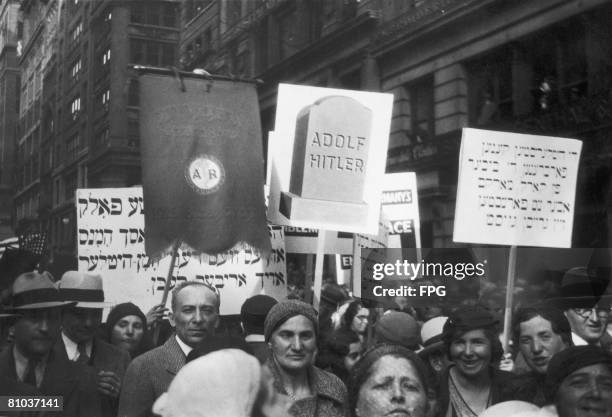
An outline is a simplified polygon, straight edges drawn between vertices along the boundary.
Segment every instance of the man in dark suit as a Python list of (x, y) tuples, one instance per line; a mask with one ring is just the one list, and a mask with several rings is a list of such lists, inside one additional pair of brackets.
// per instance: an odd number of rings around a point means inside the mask
[(277, 300), (269, 296), (260, 294), (249, 298), (242, 304), (240, 313), (242, 326), (245, 336), (245, 340), (253, 355), (262, 363), (266, 362), (269, 356), (269, 348), (264, 337), (264, 324), (266, 316), (272, 307), (278, 303)]
[(171, 310), (169, 316), (170, 322), (175, 329), (175, 333), (163, 345), (145, 353), (134, 359), (127, 369), (123, 383), (119, 405), (118, 417), (133, 417), (152, 416), (152, 406), (156, 399), (167, 390), (173, 378), (185, 363), (187, 356), (193, 348), (215, 334), (219, 321), (220, 298), (213, 287), (198, 281), (187, 281), (176, 286), (172, 293)]
[(102, 406), (103, 416), (110, 417), (116, 416), (121, 383), (130, 360), (129, 353), (102, 340), (95, 337), (101, 323), (103, 308), (111, 304), (104, 302), (104, 296), (101, 276), (75, 271), (67, 271), (57, 285), (64, 301), (77, 303), (64, 309), (62, 317), (62, 328), (61, 337), (55, 347), (55, 353), (71, 361), (80, 363), (93, 369), (97, 376), (97, 387)]
[[(30, 272), (18, 276), (13, 284), (10, 310), (18, 316), (14, 324), (14, 344), (0, 353), (0, 373), (3, 377), (0, 387), (0, 395), (12, 395), (16, 387), (28, 386), (40, 395), (63, 397), (63, 412), (50, 414), (61, 416), (101, 416), (101, 409), (95, 388), (95, 376), (80, 364), (73, 363), (54, 353), (52, 347), (59, 337), (60, 328), (61, 308), (72, 303), (62, 301), (59, 293), (46, 273)], [(23, 389), (24, 395), (28, 391)]]

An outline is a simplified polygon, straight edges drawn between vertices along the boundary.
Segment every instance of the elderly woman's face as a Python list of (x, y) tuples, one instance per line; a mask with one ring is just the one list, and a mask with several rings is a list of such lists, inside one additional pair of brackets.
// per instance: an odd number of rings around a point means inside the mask
[(144, 324), (141, 318), (135, 315), (131, 315), (123, 317), (117, 321), (112, 330), (111, 337), (111, 342), (112, 344), (128, 351), (129, 352), (133, 352), (137, 349), (144, 334)]
[(450, 358), (455, 364), (458, 371), (464, 375), (470, 377), (478, 376), (485, 372), (488, 372), (488, 367), (491, 361), (492, 350), (491, 343), (484, 330), (480, 329), (476, 329), (464, 333), (453, 339), (450, 346)]
[(428, 404), (426, 390), (415, 368), (411, 362), (404, 358), (387, 355), (377, 360), (372, 367), (371, 373), (359, 390), (355, 413), (359, 417), (399, 416), (422, 417), (426, 415)]
[(317, 349), (316, 335), (314, 325), (309, 319), (302, 315), (298, 315), (290, 318), (286, 321), (273, 332), (270, 339), (271, 350), (278, 364), (283, 368), (287, 370), (303, 370), (314, 363), (314, 359)]

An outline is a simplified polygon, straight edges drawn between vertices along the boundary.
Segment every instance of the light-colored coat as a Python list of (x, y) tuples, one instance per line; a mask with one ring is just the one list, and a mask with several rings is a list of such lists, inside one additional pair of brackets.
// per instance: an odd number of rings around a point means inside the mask
[(119, 404), (119, 417), (136, 417), (153, 416), (151, 409), (155, 401), (162, 393), (166, 392), (171, 382), (179, 371), (186, 363), (186, 357), (173, 334), (163, 345), (139, 356), (130, 363), (123, 380)]

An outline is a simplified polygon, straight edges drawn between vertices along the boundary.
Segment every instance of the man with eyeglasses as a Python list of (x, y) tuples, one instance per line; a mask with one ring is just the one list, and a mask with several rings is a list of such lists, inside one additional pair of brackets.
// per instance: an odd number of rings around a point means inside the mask
[(575, 346), (590, 345), (600, 345), (600, 340), (605, 331), (610, 313), (610, 301), (602, 295), (608, 283), (594, 277), (585, 267), (577, 267), (569, 270), (564, 275), (561, 286), (563, 309), (572, 329), (572, 341)]

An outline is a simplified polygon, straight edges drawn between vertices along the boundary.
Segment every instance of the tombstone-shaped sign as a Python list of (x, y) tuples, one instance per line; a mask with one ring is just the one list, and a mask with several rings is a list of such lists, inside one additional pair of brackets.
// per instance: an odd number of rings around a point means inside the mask
[(337, 211), (338, 215), (356, 217), (365, 216), (368, 208), (364, 201), (364, 190), (369, 150), (371, 145), (372, 111), (353, 98), (342, 96), (327, 96), (301, 110), (297, 117), (289, 191), (281, 193), (279, 211), (289, 219), (298, 220), (311, 217), (316, 210)]

